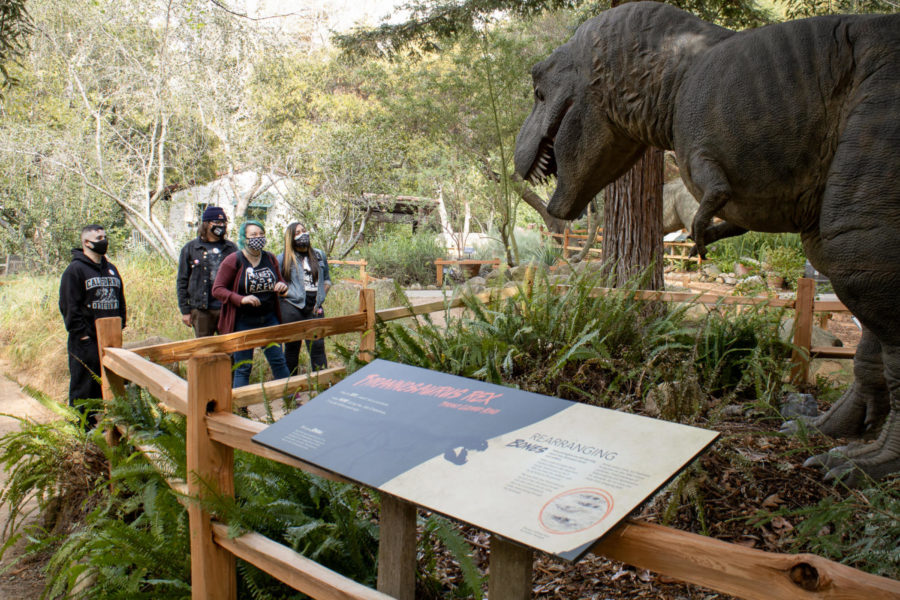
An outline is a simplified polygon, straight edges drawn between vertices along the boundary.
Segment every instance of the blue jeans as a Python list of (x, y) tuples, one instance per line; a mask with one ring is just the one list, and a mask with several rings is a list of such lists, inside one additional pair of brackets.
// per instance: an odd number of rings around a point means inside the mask
[[(254, 349), (246, 349), (233, 353), (232, 358), (236, 366), (233, 373), (233, 388), (248, 385), (252, 368), (252, 361)], [(281, 379), (289, 377), (290, 373), (286, 365), (285, 358), (280, 345), (276, 344), (271, 344), (264, 349), (264, 353), (273, 373), (274, 379)], [(237, 315), (234, 331), (242, 331), (280, 324), (274, 313), (257, 316)]]

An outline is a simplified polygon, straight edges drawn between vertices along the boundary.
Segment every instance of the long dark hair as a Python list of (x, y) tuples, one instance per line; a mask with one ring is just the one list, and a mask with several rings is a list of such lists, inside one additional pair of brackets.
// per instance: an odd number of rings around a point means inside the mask
[(311, 243), (307, 250), (306, 254), (301, 254), (294, 250), (293, 242), (297, 229), (301, 229), (301, 232), (307, 230), (298, 222), (293, 222), (285, 228), (284, 243), (284, 259), (281, 266), (282, 274), (283, 278), (290, 283), (291, 279), (291, 273), (296, 262), (302, 262), (303, 255), (307, 257), (312, 272), (313, 282), (318, 283), (318, 270), (319, 263), (317, 255)]

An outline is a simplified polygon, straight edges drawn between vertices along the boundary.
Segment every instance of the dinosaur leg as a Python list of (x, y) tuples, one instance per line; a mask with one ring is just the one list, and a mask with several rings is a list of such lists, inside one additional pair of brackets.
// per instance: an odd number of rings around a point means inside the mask
[(694, 218), (691, 229), (691, 236), (695, 243), (695, 247), (691, 251), (691, 255), (698, 255), (705, 259), (707, 239), (706, 235), (713, 217), (730, 199), (731, 189), (725, 176), (718, 164), (704, 157), (691, 157), (691, 176), (693, 183), (703, 191), (703, 195)]
[[(845, 430), (858, 421), (865, 405), (864, 422), (874, 422), (887, 412), (887, 417), (877, 439), (870, 443), (847, 446), (819, 463), (829, 470), (825, 479), (857, 484), (867, 476), (877, 478), (900, 470), (900, 301), (900, 197), (895, 175), (900, 167), (900, 122), (885, 107), (894, 105), (900, 92), (900, 81), (896, 77), (897, 61), (884, 68), (874, 70), (862, 81), (849, 106), (853, 106), (840, 135), (822, 198), (817, 235), (803, 237), (810, 261), (829, 277), (839, 298), (862, 323), (865, 339), (854, 364), (855, 391), (836, 413), (833, 426), (829, 418), (826, 429)], [(877, 373), (879, 362), (875, 356), (879, 345), (881, 350), (881, 369), (884, 388)]]
[[(808, 425), (831, 437), (846, 437), (857, 438), (881, 425), (889, 410), (888, 391), (884, 378), (881, 344), (870, 330), (864, 328), (861, 340), (858, 346), (854, 363), (854, 381), (846, 390), (838, 401), (823, 415), (810, 419), (804, 419)], [(826, 454), (814, 457), (808, 461), (808, 466), (815, 465), (825, 466), (832, 455)], [(781, 428), (784, 433), (794, 433), (797, 428), (797, 423), (791, 420)]]
[(707, 244), (723, 239), (742, 235), (748, 231), (747, 229), (732, 224), (725, 221), (723, 221), (707, 228), (704, 237)]
[(875, 428), (881, 420), (886, 419), (876, 440), (868, 443), (854, 443), (811, 458), (806, 462), (807, 466), (818, 466), (826, 471), (826, 480), (841, 480), (850, 485), (858, 485), (867, 477), (879, 478), (891, 473), (900, 471), (900, 330), (897, 326), (895, 302), (900, 285), (900, 273), (841, 270), (830, 277), (838, 296), (863, 323), (863, 334), (854, 363), (855, 381), (841, 399), (824, 415), (812, 423), (824, 432), (836, 436), (860, 435)]

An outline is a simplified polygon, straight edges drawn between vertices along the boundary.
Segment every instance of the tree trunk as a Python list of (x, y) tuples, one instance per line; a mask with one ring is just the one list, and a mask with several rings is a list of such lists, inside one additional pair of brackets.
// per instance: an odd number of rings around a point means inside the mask
[(602, 249), (606, 268), (614, 273), (614, 286), (621, 286), (630, 278), (653, 265), (641, 287), (645, 289), (663, 290), (662, 200), (664, 173), (664, 151), (650, 147), (641, 157), (632, 169), (606, 188)]

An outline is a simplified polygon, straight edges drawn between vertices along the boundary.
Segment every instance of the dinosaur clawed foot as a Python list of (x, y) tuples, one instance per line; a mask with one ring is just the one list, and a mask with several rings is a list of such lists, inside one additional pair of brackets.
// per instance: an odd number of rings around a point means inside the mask
[(878, 438), (873, 442), (862, 444), (853, 444), (833, 449), (829, 452), (811, 457), (803, 465), (819, 468), (825, 472), (825, 482), (840, 482), (852, 487), (860, 485), (868, 479), (878, 479), (888, 474), (900, 471), (900, 412), (894, 410), (890, 415)]

